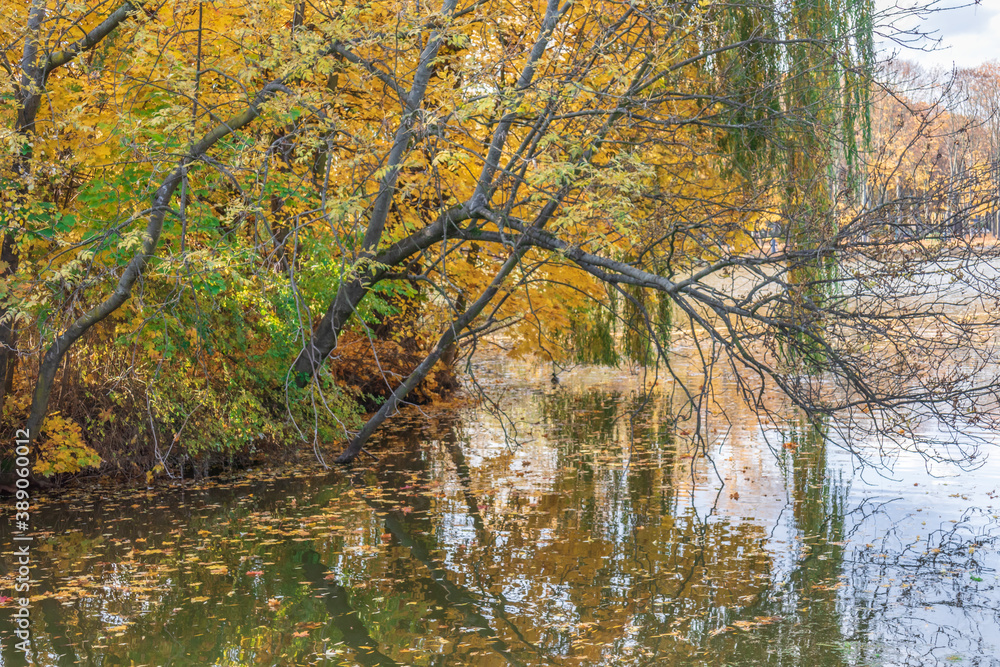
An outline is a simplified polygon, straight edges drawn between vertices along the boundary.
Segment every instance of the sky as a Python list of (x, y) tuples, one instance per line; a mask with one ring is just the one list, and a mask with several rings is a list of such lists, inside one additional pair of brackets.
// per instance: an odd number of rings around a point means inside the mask
[[(937, 11), (924, 12), (921, 20), (904, 11), (918, 4), (918, 0), (875, 0), (876, 8), (883, 17), (882, 23), (892, 19), (897, 28), (908, 29), (916, 27), (923, 32), (934, 32), (934, 36), (941, 39), (940, 46), (929, 53), (905, 48), (886, 39), (880, 39), (878, 47), (885, 56), (897, 51), (899, 57), (916, 62), (928, 69), (938, 67), (944, 69), (972, 67), (989, 60), (1000, 60), (1000, 0), (955, 0), (919, 1), (920, 6), (932, 5)], [(931, 46), (930, 40), (922, 40), (923, 46)]]

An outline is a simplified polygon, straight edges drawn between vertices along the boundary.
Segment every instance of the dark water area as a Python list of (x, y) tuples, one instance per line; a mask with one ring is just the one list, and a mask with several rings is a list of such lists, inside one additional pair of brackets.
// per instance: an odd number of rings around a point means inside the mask
[[(212, 665), (1000, 665), (1000, 557), (1000, 451), (975, 472), (928, 465), (916, 455), (899, 455), (889, 473), (858, 469), (854, 458), (798, 422), (764, 425), (734, 408), (722, 433), (698, 447), (672, 419), (667, 397), (643, 406), (634, 378), (621, 371), (580, 370), (553, 388), (545, 371), (528, 366), (485, 369), (483, 380), (502, 390), (508, 422), (475, 407), (407, 413), (371, 447), (380, 457), (322, 475), (315, 470), (263, 471), (182, 488), (165, 486), (135, 491), (79, 490), (49, 499), (33, 512), (31, 652), (15, 651), (10, 601), (0, 606), (0, 665)], [(0, 595), (12, 596), (13, 572), (10, 536), (1, 534)]]

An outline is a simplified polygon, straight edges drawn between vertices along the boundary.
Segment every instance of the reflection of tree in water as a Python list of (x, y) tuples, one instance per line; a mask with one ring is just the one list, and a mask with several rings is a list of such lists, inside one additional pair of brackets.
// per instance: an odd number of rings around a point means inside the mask
[[(748, 638), (745, 658), (755, 658), (759, 664), (803, 664), (834, 665), (847, 664), (846, 646), (838, 596), (839, 578), (843, 570), (845, 533), (844, 508), (847, 488), (841, 479), (831, 477), (827, 454), (828, 439), (825, 424), (811, 424), (801, 420), (791, 424), (784, 447), (786, 452), (784, 461), (799, 551), (797, 560), (785, 581), (774, 581), (770, 590), (744, 612), (774, 619)], [(797, 548), (795, 542), (786, 548)]]
[[(691, 642), (711, 629), (713, 611), (740, 605), (739, 598), (756, 597), (768, 580), (767, 556), (759, 548), (764, 533), (757, 526), (702, 521), (692, 512), (678, 513), (673, 465), (686, 469), (689, 464), (677, 460), (671, 430), (663, 428), (663, 421), (645, 418), (628, 421), (628, 410), (634, 406), (620, 397), (592, 392), (572, 397), (556, 395), (545, 400), (542, 411), (548, 421), (564, 426), (559, 436), (559, 470), (548, 487), (533, 494), (507, 494), (504, 506), (493, 505), (488, 527), (465, 563), (456, 563), (454, 569), (483, 584), (492, 596), (505, 598), (514, 623), (534, 642), (580, 664), (641, 664), (649, 660), (685, 661), (696, 653)], [(471, 473), (468, 485), (490, 490), (510, 481), (509, 461), (499, 460)], [(638, 449), (627, 469), (620, 462), (621, 424), (626, 423)]]
[(793, 514), (801, 542), (801, 556), (785, 584), (772, 592), (773, 613), (784, 614), (787, 621), (767, 629), (758, 639), (762, 649), (800, 661), (821, 664), (898, 664), (905, 665), (956, 664), (997, 665), (998, 613), (995, 584), (986, 584), (984, 575), (995, 578), (997, 531), (996, 517), (981, 508), (970, 508), (922, 537), (914, 533), (892, 502), (876, 503), (864, 499), (856, 506), (848, 500), (848, 485), (828, 459), (825, 426), (799, 425), (791, 429), (786, 460), (794, 499)]
[[(871, 543), (855, 545), (851, 572), (851, 604), (858, 635), (866, 638), (895, 664), (912, 665), (954, 664), (995, 665), (1000, 661), (1000, 614), (997, 597), (997, 547), (1000, 543), (1000, 527), (993, 509), (968, 507), (955, 519), (946, 519), (926, 533), (915, 534), (906, 524), (906, 518), (889, 501), (862, 519), (880, 529), (881, 537)], [(874, 619), (867, 626), (859, 622), (864, 618)]]
[[(620, 463), (618, 423), (628, 405), (594, 394), (582, 402), (564, 402), (574, 415), (589, 417), (576, 422), (580, 427), (561, 434), (559, 471), (544, 489), (500, 494), (497, 488), (518, 479), (503, 455), (471, 470), (455, 434), (435, 433), (436, 446), (425, 447), (425, 470), (450, 471), (460, 490), (434, 509), (434, 529), (416, 512), (387, 511), (385, 523), (395, 542), (407, 546), (409, 568), (431, 574), (452, 601), (468, 601), (504, 642), (484, 655), (463, 654), (473, 664), (511, 663), (509, 650), (525, 663), (542, 664), (557, 659), (575, 664), (640, 664), (658, 654), (663, 660), (684, 660), (693, 654), (688, 640), (679, 642), (675, 635), (692, 632), (689, 625), (710, 606), (734, 605), (740, 595), (756, 594), (767, 577), (766, 556), (756, 548), (762, 537), (760, 529), (699, 521), (692, 513), (676, 516), (676, 490), (671, 482), (673, 455), (671, 434), (654, 420), (635, 420), (630, 426), (639, 450), (626, 471)], [(394, 462), (381, 477), (380, 502), (409, 506), (414, 480), (412, 461), (405, 465)], [(465, 515), (476, 539), (441, 528), (463, 523), (456, 515)], [(719, 569), (730, 571), (744, 563), (753, 574), (738, 577), (736, 586)], [(656, 465), (649, 465), (649, 449), (667, 451), (671, 457), (658, 457)], [(464, 620), (466, 629), (482, 624)], [(427, 541), (430, 534), (438, 538), (436, 545)]]
[[(310, 652), (311, 641), (294, 637), (298, 623), (311, 623), (337, 641), (349, 641), (357, 629), (356, 619), (342, 613), (325, 615), (332, 605), (346, 611), (344, 590), (326, 585), (321, 593), (334, 599), (319, 601), (302, 582), (306, 562), (297, 556), (297, 543), (274, 540), (273, 536), (290, 533), (298, 523), (288, 497), (316, 498), (325, 493), (342, 494), (344, 483), (318, 484), (314, 481), (286, 480), (271, 483), (191, 491), (142, 503), (142, 495), (39, 509), (39, 519), (54, 529), (52, 537), (36, 543), (36, 593), (75, 591), (72, 596), (38, 600), (32, 606), (32, 665), (149, 665), (151, 656), (161, 665), (226, 665), (273, 660), (273, 664), (300, 664)], [(1, 665), (26, 664), (5, 637)], [(245, 572), (266, 568), (266, 576), (255, 578)], [(333, 552), (343, 551), (343, 541), (333, 538)], [(79, 559), (82, 551), (91, 558)]]
[[(456, 419), (418, 420), (386, 433), (394, 444), (376, 465), (322, 480), (278, 482), (254, 488), (221, 488), (133, 511), (130, 500), (61, 512), (58, 520), (39, 517), (58, 530), (39, 570), (42, 586), (56, 587), (65, 575), (92, 577), (87, 596), (64, 605), (49, 598), (34, 607), (35, 640), (55, 657), (34, 664), (142, 664), (152, 654), (159, 664), (306, 664), (327, 648), (338, 647), (330, 664), (523, 665), (653, 665), (724, 664), (798, 665), (949, 664), (948, 656), (994, 656), (990, 631), (996, 624), (995, 519), (976, 508), (914, 541), (892, 506), (866, 503), (847, 512), (847, 487), (831, 462), (822, 426), (791, 425), (783, 458), (791, 505), (785, 515), (796, 534), (793, 566), (782, 568), (767, 528), (751, 520), (731, 520), (717, 510), (699, 515), (689, 504), (692, 464), (679, 450), (667, 404), (653, 404), (632, 415), (640, 400), (625, 394), (559, 391), (532, 406), (552, 430), (518, 450), (476, 447), (473, 437), (494, 437)], [(538, 453), (555, 462), (540, 476), (520, 464)], [(155, 575), (146, 591), (124, 590), (120, 584), (138, 581), (145, 566)], [(131, 623), (119, 634), (109, 634), (108, 627), (117, 614)], [(68, 572), (60, 563), (77, 563), (85, 552), (101, 555)], [(4, 665), (17, 665), (9, 642), (4, 642)], [(218, 576), (205, 571), (209, 562), (229, 568)], [(883, 536), (866, 548), (859, 534)]]

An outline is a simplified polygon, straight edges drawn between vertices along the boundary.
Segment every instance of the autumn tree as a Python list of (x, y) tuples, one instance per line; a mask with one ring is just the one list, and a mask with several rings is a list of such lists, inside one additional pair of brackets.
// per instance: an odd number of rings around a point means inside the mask
[[(612, 352), (624, 341), (632, 359), (669, 369), (670, 331), (687, 328), (734, 372), (750, 401), (773, 384), (811, 417), (877, 415), (884, 425), (908, 424), (910, 403), (936, 414), (982, 408), (991, 353), (982, 352), (962, 378), (929, 378), (917, 357), (968, 361), (966, 347), (987, 335), (989, 323), (908, 298), (929, 257), (910, 258), (902, 240), (877, 234), (894, 202), (867, 203), (857, 194), (874, 166), (865, 152), (874, 75), (871, 3), (859, 0), (711, 3), (445, 1), (435, 6), (393, 2), (306, 2), (283, 8), (255, 0), (223, 6), (181, 1), (155, 6), (50, 6), (39, 0), (27, 16), (11, 11), (3, 33), (10, 91), (3, 111), (13, 136), (5, 221), (5, 371), (10, 383), (13, 351), (38, 362), (19, 384), (32, 390), (25, 423), (37, 437), (70, 349), (114, 380), (102, 391), (120, 401), (87, 418), (99, 426), (127, 404), (138, 437), (151, 438), (164, 465), (177, 443), (206, 448), (235, 448), (259, 438), (327, 440), (335, 427), (351, 437), (339, 460), (348, 462), (435, 366), (503, 331), (516, 351), (534, 350), (557, 362), (595, 345)], [(357, 335), (414, 341), (423, 358), (399, 377), (386, 375), (387, 398), (361, 430), (327, 360), (351, 327)], [(782, 250), (771, 254), (761, 234), (781, 234)], [(697, 404), (705, 386), (684, 389)]]

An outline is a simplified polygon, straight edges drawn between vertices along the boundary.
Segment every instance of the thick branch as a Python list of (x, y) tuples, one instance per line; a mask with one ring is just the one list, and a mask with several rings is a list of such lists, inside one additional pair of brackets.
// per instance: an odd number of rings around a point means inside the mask
[(47, 60), (42, 70), (42, 77), (43, 81), (55, 68), (65, 65), (82, 53), (89, 50), (95, 46), (113, 31), (131, 14), (137, 11), (142, 7), (142, 3), (134, 3), (127, 1), (119, 7), (101, 23), (79, 40), (75, 42), (65, 49), (52, 53)]
[(335, 346), (340, 333), (368, 291), (384, 277), (388, 267), (397, 266), (411, 257), (441, 241), (449, 230), (455, 229), (456, 225), (470, 217), (468, 207), (463, 206), (446, 211), (432, 224), (399, 241), (380, 253), (369, 264), (360, 266), (353, 278), (346, 277), (339, 288), (336, 296), (304, 349), (300, 352), (293, 365), (297, 386), (304, 387)]
[(335, 54), (340, 56), (349, 62), (360, 66), (373, 75), (380, 79), (383, 83), (394, 91), (401, 102), (405, 103), (407, 96), (406, 91), (401, 87), (393, 76), (377, 67), (369, 61), (362, 58), (347, 48), (341, 42), (335, 42), (330, 48), (330, 53)]
[(522, 247), (512, 252), (489, 286), (469, 308), (451, 323), (442, 335), (434, 349), (417, 367), (383, 404), (376, 414), (372, 416), (348, 446), (336, 460), (340, 463), (345, 463), (354, 459), (361, 450), (367, 440), (397, 408), (399, 404), (412, 389), (423, 380), (462, 330), (472, 322), (494, 298), (505, 280), (517, 265), (523, 255), (531, 246), (523, 243)]
[[(422, 53), (410, 93), (405, 97), (406, 107), (388, 158), (388, 169), (383, 177), (362, 245), (362, 268), (365, 255), (373, 252), (381, 239), (395, 190), (398, 167), (412, 134), (412, 125), (433, 71), (433, 62), (440, 44), (440, 34), (435, 31)], [(297, 386), (304, 387), (334, 348), (340, 332), (370, 288), (381, 278), (381, 271), (377, 269), (371, 273), (341, 284), (333, 301), (305, 347), (293, 363)], [(469, 217), (468, 211), (483, 207), (489, 199), (494, 176), (509, 129), (517, 114), (510, 111), (502, 120), (494, 132), (488, 153), (473, 196), (459, 215), (452, 209), (427, 229), (421, 240), (435, 239), (427, 247), (442, 238), (447, 225)], [(558, 0), (549, 0), (541, 31), (517, 83), (518, 100), (534, 78), (535, 68), (544, 51), (560, 15)], [(392, 260), (392, 248), (375, 258), (375, 262), (392, 266), (402, 260)], [(455, 11), (456, 0), (446, 0), (442, 13), (451, 14)], [(336, 52), (347, 57), (335, 44)], [(568, 11), (568, 3), (561, 12)]]
[[(739, 303), (726, 303), (721, 295), (714, 294), (698, 280), (708, 275), (703, 272), (677, 283), (667, 278), (624, 262), (589, 253), (560, 239), (538, 227), (507, 217), (507, 226), (521, 233), (514, 237), (518, 245), (527, 245), (561, 253), (579, 267), (600, 280), (613, 284), (623, 283), (666, 293), (694, 321), (711, 336), (727, 347), (734, 347), (739, 351), (744, 362), (771, 377), (795, 403), (804, 409), (815, 409), (801, 400), (786, 380), (760, 360), (746, 352), (733, 326), (734, 318), (743, 318), (758, 322), (773, 331), (804, 336), (822, 349), (828, 360), (862, 397), (865, 402), (887, 404), (886, 400), (880, 400), (866, 378), (858, 374), (849, 359), (844, 358), (823, 336), (798, 319), (766, 316), (755, 307), (749, 308)], [(691, 302), (701, 303), (721, 318), (729, 334), (728, 338), (694, 309)], [(494, 232), (472, 234), (464, 231), (461, 237), (496, 243), (509, 243), (511, 239)], [(799, 304), (815, 315), (821, 315), (824, 311), (814, 304)], [(487, 219), (498, 219), (492, 212), (480, 211), (479, 215)]]
[[(386, 170), (379, 183), (379, 188), (362, 243), (359, 264), (359, 276), (352, 280), (342, 282), (327, 312), (294, 363), (297, 385), (303, 388), (318, 370), (335, 345), (340, 331), (374, 282), (372, 277), (363, 274), (371, 269), (366, 264), (372, 259), (381, 240), (394, 196), (400, 165), (412, 139), (417, 113), (423, 102), (429, 82), (434, 70), (433, 65), (442, 41), (441, 31), (434, 31), (421, 53), (410, 92), (404, 98), (404, 109), (387, 161)], [(445, 0), (441, 13), (448, 16), (454, 12), (458, 0)]]

